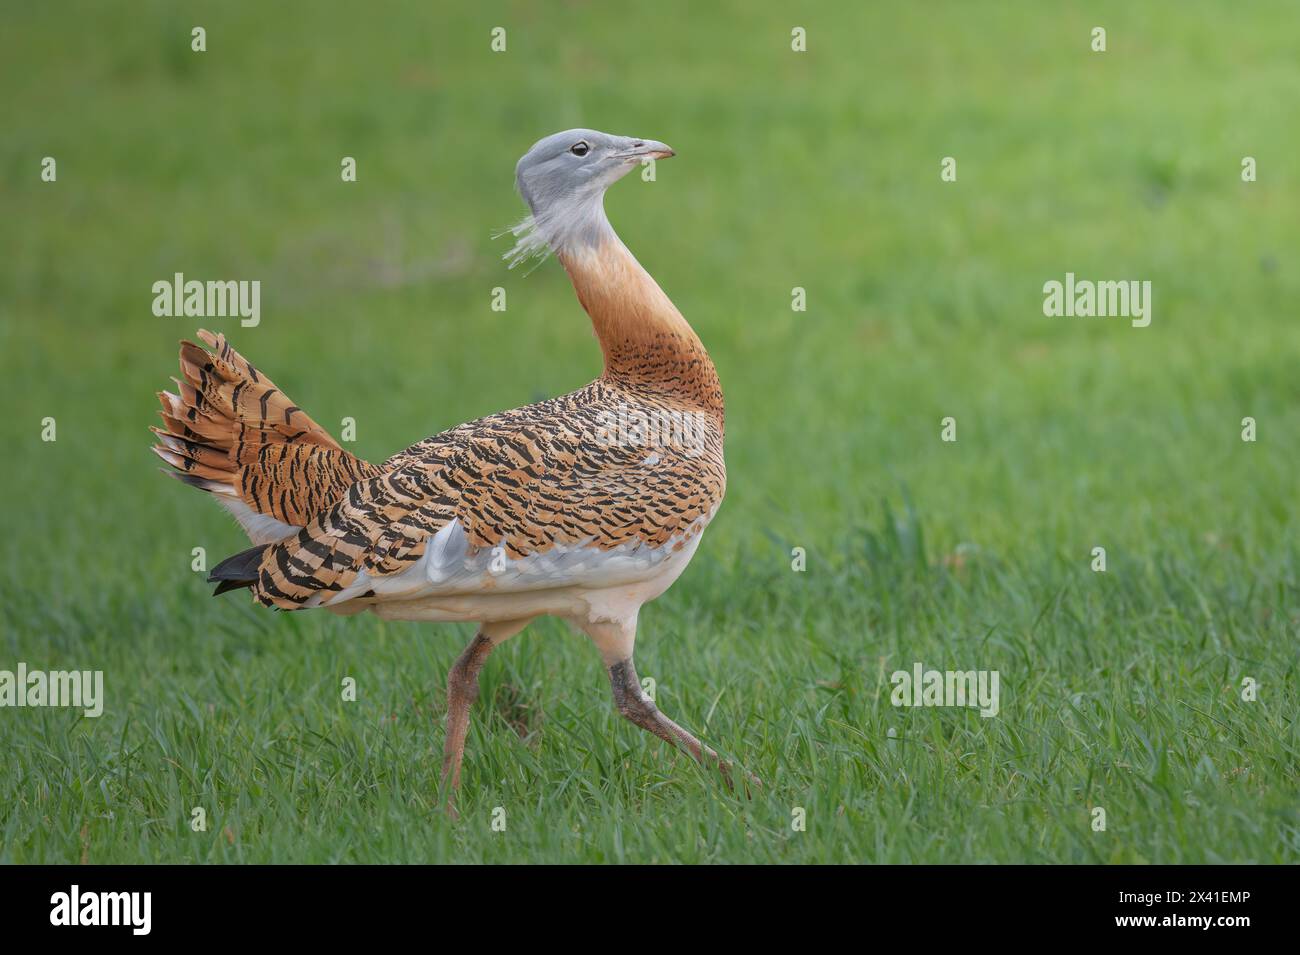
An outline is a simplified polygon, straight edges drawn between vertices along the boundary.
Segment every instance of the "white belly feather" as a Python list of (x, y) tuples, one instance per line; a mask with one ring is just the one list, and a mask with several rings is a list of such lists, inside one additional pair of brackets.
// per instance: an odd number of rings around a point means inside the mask
[(665, 591), (689, 564), (712, 512), (658, 548), (634, 541), (606, 550), (586, 542), (555, 546), (546, 552), (511, 560), (501, 548), (470, 548), (466, 534), (458, 519), (438, 530), (414, 565), (392, 576), (376, 577), (362, 573), (346, 588), (335, 594), (322, 593), (307, 603), (346, 615), (367, 609), (386, 619), (432, 621), (498, 621), (546, 614), (577, 619), (608, 620), (624, 618)]

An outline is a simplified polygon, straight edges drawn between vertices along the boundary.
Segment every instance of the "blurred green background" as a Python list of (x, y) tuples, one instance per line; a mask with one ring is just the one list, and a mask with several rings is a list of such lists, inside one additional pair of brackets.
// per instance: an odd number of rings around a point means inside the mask
[[(97, 721), (67, 710), (0, 709), (0, 861), (1297, 861), (1297, 435), (1300, 431), (1296, 254), (1300, 135), (1286, 108), (1300, 97), (1293, 2), (1009, 3), (6, 3), (0, 36), (0, 325), (5, 573), (0, 576), (0, 667), (104, 669), (109, 700)], [(687, 574), (642, 616), (637, 669), (657, 681), (662, 709), (763, 777), (765, 789), (747, 801), (617, 717), (594, 649), (555, 621), (540, 622), (492, 656), (471, 730), (459, 824), (437, 810), (444, 677), (471, 629), (261, 612), (238, 596), (213, 601), (190, 556), (201, 545), (212, 563), (246, 545), (232, 521), (201, 495), (157, 475), (146, 429), (175, 365), (176, 339), (217, 328), (327, 428), (357, 419), (356, 453), (376, 461), (436, 430), (581, 386), (599, 372), (599, 350), (558, 264), (507, 272), (495, 234), (522, 216), (512, 166), (538, 137), (576, 125), (665, 140), (679, 152), (650, 184), (629, 176), (606, 201), (614, 226), (699, 332), (717, 362), (728, 401), (729, 497)], [(890, 707), (888, 673), (912, 666), (1000, 670), (1002, 714)], [(151, 284), (178, 271), (191, 278), (261, 280), (262, 325), (153, 316)], [(1150, 279), (1154, 320), (1044, 318), (1042, 284), (1070, 272), (1089, 279)], [(958, 159), (958, 182), (940, 182), (941, 157)], [(958, 419), (957, 443), (938, 440), (942, 417)], [(57, 158), (58, 182), (40, 182), (41, 157)], [(357, 158), (358, 182), (340, 182), (341, 157)], [(1241, 157), (1258, 159), (1258, 182), (1241, 182)], [(1107, 573), (1089, 571), (1094, 546), (1108, 550)], [(1091, 52), (1092, 27), (1106, 27), (1108, 52)], [(807, 53), (791, 52), (792, 27), (807, 29)], [(1242, 417), (1258, 420), (1258, 442), (1241, 441)], [(339, 700), (346, 676), (358, 680), (358, 703)], [(207, 52), (190, 51), (192, 27), (206, 28)], [(507, 832), (489, 830), (492, 808), (506, 808)], [(1242, 678), (1259, 681), (1259, 701), (1241, 700)], [(791, 311), (792, 287), (807, 289), (808, 311)], [(508, 311), (489, 309), (494, 286), (507, 289)], [(507, 29), (507, 52), (489, 50), (495, 26)], [(793, 547), (807, 549), (807, 572), (790, 570)], [(44, 417), (57, 419), (57, 442), (40, 440)], [(209, 813), (206, 833), (189, 827), (195, 806)], [(807, 809), (807, 831), (791, 830), (793, 807)]]

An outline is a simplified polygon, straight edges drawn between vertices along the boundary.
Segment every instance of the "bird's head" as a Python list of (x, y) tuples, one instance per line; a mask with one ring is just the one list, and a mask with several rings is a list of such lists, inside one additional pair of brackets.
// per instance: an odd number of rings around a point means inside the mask
[(663, 142), (608, 134), (588, 129), (573, 129), (540, 139), (519, 161), (516, 167), (516, 186), (531, 210), (531, 216), (513, 230), (520, 241), (507, 257), (512, 259), (512, 265), (548, 248), (561, 253), (580, 244), (594, 245), (608, 227), (602, 203), (605, 190), (639, 165), (649, 160), (673, 157), (674, 151)]
[(516, 167), (516, 181), (519, 190), (534, 215), (543, 215), (559, 206), (578, 204), (599, 198), (609, 186), (623, 177), (635, 166), (647, 160), (674, 156), (673, 150), (662, 142), (612, 135), (589, 129), (573, 129), (548, 136), (536, 143), (519, 161)]

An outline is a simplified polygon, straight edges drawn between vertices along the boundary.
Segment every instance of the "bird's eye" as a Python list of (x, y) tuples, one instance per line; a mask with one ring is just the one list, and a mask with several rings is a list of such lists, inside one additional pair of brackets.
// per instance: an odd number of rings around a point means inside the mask
[(581, 157), (588, 154), (590, 147), (585, 141), (579, 141), (571, 147), (570, 152), (577, 156)]

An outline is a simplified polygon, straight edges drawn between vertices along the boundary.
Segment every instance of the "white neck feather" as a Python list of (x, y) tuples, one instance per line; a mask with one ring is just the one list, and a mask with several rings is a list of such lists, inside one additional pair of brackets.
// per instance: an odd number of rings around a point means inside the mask
[(558, 255), (576, 256), (588, 250), (592, 250), (612, 240), (619, 241), (605, 213), (602, 191), (594, 195), (568, 199), (527, 217), (509, 230), (517, 238), (514, 247), (503, 255), (511, 268), (535, 258), (544, 259), (551, 251)]

